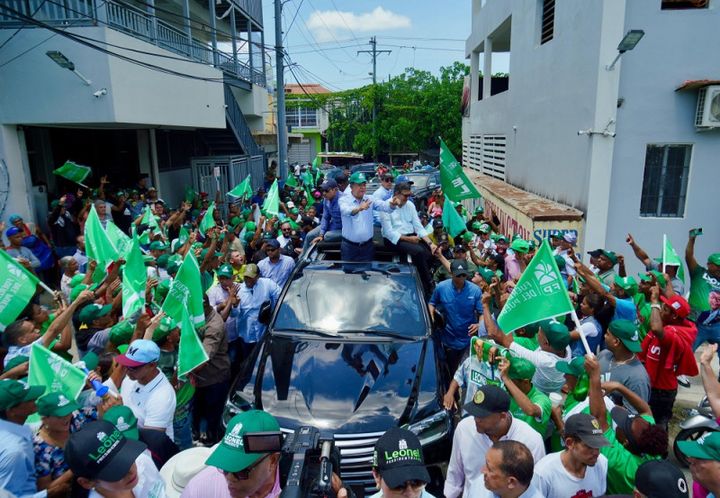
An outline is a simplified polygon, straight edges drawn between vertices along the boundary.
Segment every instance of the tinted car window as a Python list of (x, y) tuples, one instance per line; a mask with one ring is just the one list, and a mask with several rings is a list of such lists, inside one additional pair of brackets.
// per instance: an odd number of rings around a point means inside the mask
[(389, 275), (376, 271), (360, 271), (360, 275), (347, 273), (341, 270), (307, 271), (291, 283), (277, 313), (274, 328), (278, 330), (286, 329), (315, 330), (333, 333), (368, 331), (382, 331), (398, 333), (412, 337), (423, 336), (426, 330), (425, 320), (421, 307), (423, 303), (419, 295), (414, 278), (411, 274), (395, 274)]

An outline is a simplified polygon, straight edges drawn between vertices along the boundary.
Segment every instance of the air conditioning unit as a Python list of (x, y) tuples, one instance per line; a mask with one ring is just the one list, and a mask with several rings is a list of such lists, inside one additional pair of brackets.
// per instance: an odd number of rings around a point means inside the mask
[(696, 129), (701, 130), (706, 130), (716, 128), (720, 128), (720, 85), (711, 85), (699, 89), (695, 123)]

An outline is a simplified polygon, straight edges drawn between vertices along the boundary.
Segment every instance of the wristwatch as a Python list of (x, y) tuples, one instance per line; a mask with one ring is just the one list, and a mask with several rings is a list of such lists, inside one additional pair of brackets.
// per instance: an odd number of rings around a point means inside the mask
[(651, 304), (651, 308), (661, 310), (661, 305), (658, 303), (653, 303), (655, 304)]

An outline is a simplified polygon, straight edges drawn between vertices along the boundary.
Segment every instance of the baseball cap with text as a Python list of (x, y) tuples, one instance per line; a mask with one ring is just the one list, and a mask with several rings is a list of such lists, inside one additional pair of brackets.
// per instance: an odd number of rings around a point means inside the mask
[(149, 363), (158, 361), (160, 354), (159, 346), (154, 341), (142, 339), (137, 339), (130, 344), (126, 353), (116, 356), (115, 360), (120, 364), (127, 367), (137, 367)]
[(412, 432), (404, 428), (394, 427), (385, 432), (376, 443), (373, 456), (373, 465), (389, 488), (397, 488), (410, 481), (430, 482), (430, 477), (424, 462), (422, 446), (417, 436)]
[(258, 410), (249, 410), (233, 416), (228, 423), (224, 437), (206, 461), (207, 465), (216, 467), (227, 472), (238, 472), (248, 467), (268, 453), (246, 453), (244, 448), (243, 435), (250, 432), (280, 431), (278, 421), (269, 413)]

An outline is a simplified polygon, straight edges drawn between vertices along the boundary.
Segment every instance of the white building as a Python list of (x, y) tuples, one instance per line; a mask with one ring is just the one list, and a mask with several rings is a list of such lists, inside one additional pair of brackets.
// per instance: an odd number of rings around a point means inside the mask
[[(184, 184), (213, 193), (217, 184), (214, 173), (220, 171), (220, 190), (225, 191), (243, 179), (250, 170), (259, 186), (265, 162), (265, 152), (253, 141), (252, 130), (263, 130), (267, 104), (262, 7), (261, 0), (171, 0), (156, 4), (154, 0), (6, 0), (0, 3), (0, 202), (3, 220), (14, 211), (31, 220), (44, 221), (50, 199), (74, 186), (51, 173), (68, 159), (94, 168), (88, 184), (98, 186), (101, 175), (108, 175), (113, 186), (132, 187), (141, 174), (148, 174), (164, 200), (174, 205), (182, 201)], [(9, 177), (9, 185), (3, 185), (3, 169)]]
[[(720, 69), (720, 0), (472, 0), (472, 32), (465, 45), (471, 63), (470, 110), (463, 123), (463, 164), (480, 172), (478, 183), (493, 185), (493, 178), (578, 210), (584, 218), (580, 243), (586, 250), (602, 247), (621, 252), (634, 271), (641, 269), (624, 240), (629, 231), (652, 256), (660, 256), (663, 233), (667, 235), (681, 256), (691, 227), (705, 227), (705, 234), (697, 243), (698, 260), (702, 265), (707, 254), (720, 250), (720, 231), (712, 199), (717, 195), (718, 161), (720, 154), (720, 85)], [(630, 30), (644, 30), (644, 37), (609, 68), (618, 53), (618, 44)], [(482, 78), (480, 74), (497, 74), (498, 60), (510, 58), (508, 77)]]

